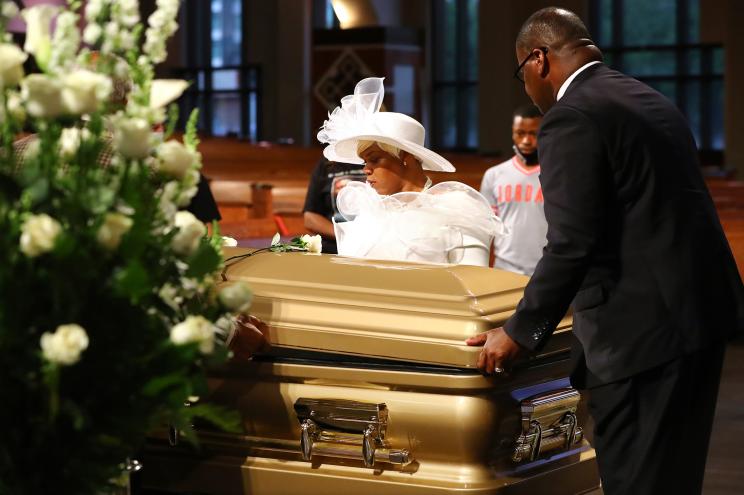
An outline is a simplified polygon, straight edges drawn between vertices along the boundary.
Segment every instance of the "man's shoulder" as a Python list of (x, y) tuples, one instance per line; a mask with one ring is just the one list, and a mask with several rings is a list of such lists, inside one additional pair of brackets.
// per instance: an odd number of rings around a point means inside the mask
[(492, 166), (486, 170), (485, 175), (494, 177), (499, 175), (510, 168), (512, 165), (513, 157), (512, 157), (502, 162)]
[(585, 115), (605, 116), (617, 113), (637, 113), (636, 108), (649, 103), (659, 104), (660, 108), (675, 107), (667, 98), (650, 86), (628, 75), (610, 68), (603, 64), (598, 64), (594, 67), (591, 67), (581, 74), (577, 78), (569, 87), (565, 94), (545, 116), (545, 119), (554, 118), (559, 114), (572, 111), (579, 112)]

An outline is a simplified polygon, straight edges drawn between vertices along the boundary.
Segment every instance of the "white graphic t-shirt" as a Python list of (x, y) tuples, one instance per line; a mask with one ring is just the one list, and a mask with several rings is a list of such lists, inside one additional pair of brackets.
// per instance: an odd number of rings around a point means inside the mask
[(511, 233), (495, 240), (495, 267), (531, 276), (542, 255), (542, 250), (546, 243), (547, 225), (544, 213), (544, 202), (539, 177), (540, 166), (528, 170), (514, 156), (510, 160), (490, 168), (485, 172), (481, 185), (481, 194), (487, 199)]

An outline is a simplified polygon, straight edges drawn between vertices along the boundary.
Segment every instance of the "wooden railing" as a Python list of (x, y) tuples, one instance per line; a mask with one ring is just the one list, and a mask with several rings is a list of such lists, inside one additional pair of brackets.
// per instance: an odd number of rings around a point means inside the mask
[[(212, 138), (203, 140), (200, 149), (203, 156), (205, 174), (210, 180), (210, 185), (222, 215), (221, 230), (227, 235), (238, 238), (259, 237), (268, 238), (278, 231), (285, 235), (305, 234), (302, 212), (309, 178), (321, 155), (321, 148), (304, 148), (284, 146), (256, 146), (234, 139)], [(722, 225), (735, 256), (740, 273), (744, 273), (744, 182), (726, 179), (709, 179), (707, 183), (719, 213)], [(463, 154), (444, 154), (458, 168), (456, 173), (429, 173), (434, 183), (449, 180), (460, 181), (478, 189), (484, 172), (502, 159)]]

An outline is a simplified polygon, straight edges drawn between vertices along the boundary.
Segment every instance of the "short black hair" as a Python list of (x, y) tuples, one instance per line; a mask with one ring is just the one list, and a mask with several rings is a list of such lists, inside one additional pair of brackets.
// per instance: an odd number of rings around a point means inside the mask
[(543, 116), (538, 107), (532, 104), (527, 104), (519, 107), (515, 110), (513, 114), (513, 118), (519, 117), (526, 118), (540, 118)]
[(528, 51), (542, 46), (560, 48), (569, 43), (582, 39), (591, 39), (588, 29), (578, 15), (566, 9), (555, 7), (546, 7), (532, 14), (523, 24), (516, 39), (516, 45), (518, 49)]

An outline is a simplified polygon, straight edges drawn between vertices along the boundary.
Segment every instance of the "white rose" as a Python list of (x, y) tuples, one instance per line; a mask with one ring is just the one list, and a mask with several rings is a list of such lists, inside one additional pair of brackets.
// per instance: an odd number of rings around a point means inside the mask
[(78, 16), (72, 12), (67, 11), (61, 13), (56, 19), (56, 25), (54, 35), (52, 39), (49, 65), (50, 72), (60, 73), (72, 64), (78, 51), (80, 43), (80, 34), (78, 28)]
[(23, 64), (26, 60), (28, 55), (15, 45), (6, 43), (0, 44), (0, 88), (15, 86), (20, 82), (24, 75)]
[(20, 250), (29, 257), (35, 257), (39, 255), (52, 250), (56, 240), (62, 229), (58, 221), (46, 214), (41, 214), (28, 217), (24, 222), (22, 226), (22, 232), (20, 240)]
[(107, 38), (116, 38), (119, 33), (119, 26), (114, 21), (109, 21), (104, 25), (103, 29), (104, 33)]
[(237, 244), (237, 240), (231, 237), (227, 236), (222, 236), (222, 246), (225, 247), (236, 247), (238, 243)]
[(13, 92), (8, 94), (7, 99), (7, 103), (8, 111), (11, 117), (18, 123), (22, 125), (26, 119), (26, 111), (23, 105), (22, 99), (18, 93)]
[(88, 23), (83, 32), (83, 41), (89, 45), (93, 45), (97, 43), (102, 35), (103, 31), (100, 25), (96, 23)]
[(252, 299), (252, 293), (246, 284), (239, 282), (227, 286), (220, 290), (219, 295), (219, 300), (228, 310), (236, 312), (244, 312), (249, 309)]
[(179, 323), (172, 328), (170, 334), (170, 338), (173, 343), (177, 345), (182, 345), (190, 343), (198, 343), (200, 352), (204, 354), (211, 354), (214, 348), (214, 329), (211, 322), (201, 316), (188, 316), (183, 322)]
[(119, 8), (119, 12), (117, 16), (118, 19), (121, 24), (126, 27), (132, 27), (140, 21), (138, 0), (119, 0), (118, 4)]
[(76, 324), (66, 324), (58, 326), (54, 333), (45, 332), (40, 339), (40, 343), (43, 355), (46, 360), (55, 364), (68, 365), (72, 365), (78, 361), (82, 352), (89, 346), (89, 340), (86, 331), (80, 326)]
[(7, 19), (11, 19), (18, 15), (18, 8), (13, 1), (7, 0), (2, 2), (2, 8), (0, 14)]
[(109, 251), (113, 251), (117, 249), (123, 236), (130, 230), (133, 224), (132, 219), (127, 216), (120, 213), (107, 213), (104, 220), (97, 233), (97, 240), (99, 244)]
[(39, 118), (54, 118), (63, 113), (64, 109), (62, 102), (62, 87), (59, 82), (43, 74), (31, 74), (24, 79), (21, 83), (21, 95), (26, 104), (27, 111), (31, 116)]
[(128, 63), (120, 59), (116, 61), (114, 66), (113, 73), (115, 78), (125, 80), (130, 80), (129, 73), (129, 67)]
[(64, 128), (62, 131), (59, 142), (60, 155), (66, 159), (71, 159), (76, 154), (83, 139), (87, 139), (90, 135), (90, 131), (73, 127), (74, 128)]
[(159, 205), (164, 217), (169, 221), (174, 218), (178, 210), (175, 200), (177, 198), (180, 187), (179, 183), (175, 181), (170, 181), (164, 185), (160, 198)]
[(87, 0), (85, 7), (85, 16), (86, 20), (91, 21), (95, 20), (101, 13), (103, 8), (103, 0)]
[(129, 50), (133, 48), (135, 43), (134, 37), (131, 32), (127, 31), (121, 31), (119, 34), (119, 49), (124, 50)]
[(151, 130), (150, 126), (146, 120), (138, 118), (132, 119), (118, 119), (115, 125), (114, 142), (114, 146), (119, 153), (128, 158), (137, 159), (141, 159), (147, 157), (150, 153), (150, 138)]
[(157, 153), (159, 160), (159, 170), (164, 173), (180, 180), (184, 178), (185, 174), (191, 169), (197, 160), (196, 155), (181, 143), (175, 140), (165, 142), (158, 146)]
[(50, 29), (52, 18), (59, 12), (59, 7), (46, 4), (31, 7), (23, 10), (21, 14), (26, 23), (26, 39), (24, 45), (24, 50), (28, 53), (33, 54), (40, 68), (45, 69), (51, 55), (51, 46)]
[(198, 184), (200, 180), (200, 175), (197, 169), (190, 169), (180, 183), (179, 193), (176, 199), (176, 203), (181, 207), (187, 207), (191, 200), (196, 194), (198, 190)]
[(206, 235), (206, 228), (204, 224), (195, 217), (192, 213), (185, 211), (178, 211), (175, 216), (175, 220), (174, 224), (178, 231), (172, 239), (172, 247), (175, 252), (181, 255), (187, 256), (191, 254), (198, 248), (201, 238)]
[(170, 307), (177, 312), (180, 308), (180, 305), (183, 301), (183, 297), (179, 295), (178, 288), (174, 286), (169, 283), (165, 283), (161, 288), (158, 293), (159, 297)]
[(62, 92), (62, 100), (67, 113), (74, 115), (90, 114), (96, 111), (110, 96), (113, 87), (110, 77), (87, 70), (81, 69), (66, 75), (62, 78), (63, 87)]
[(320, 235), (316, 235), (312, 236), (305, 234), (300, 238), (306, 245), (308, 252), (313, 253), (322, 253), (322, 240)]

